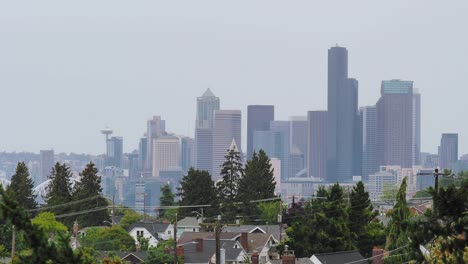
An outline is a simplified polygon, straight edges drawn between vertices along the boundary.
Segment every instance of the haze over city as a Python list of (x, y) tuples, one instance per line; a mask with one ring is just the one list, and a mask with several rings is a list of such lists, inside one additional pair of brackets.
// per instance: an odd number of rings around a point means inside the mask
[(275, 119), (286, 120), (291, 116), (306, 115), (308, 110), (327, 109), (327, 49), (338, 44), (349, 50), (349, 75), (359, 80), (359, 105), (373, 105), (380, 97), (380, 81), (397, 78), (411, 80), (422, 95), (421, 151), (436, 153), (441, 133), (452, 132), (460, 134), (459, 154), (468, 152), (468, 143), (463, 137), (468, 134), (468, 125), (459, 118), (465, 111), (468, 70), (466, 66), (468, 39), (464, 33), (468, 20), (464, 14), (468, 7), (466, 1), (443, 2), (431, 1), (392, 1), (384, 4), (371, 1), (337, 1), (317, 3), (302, 1), (291, 3), (272, 1), (239, 1), (228, 3), (213, 1), (196, 1), (184, 3), (145, 1), (130, 4), (125, 1), (102, 2), (86, 1), (67, 3), (60, 1), (46, 1), (23, 3), (4, 1), (0, 4), (0, 68), (1, 112), (0, 151), (34, 151), (53, 148), (57, 152), (70, 152), (100, 154), (105, 151), (103, 136), (98, 131), (108, 124), (116, 133), (124, 138), (124, 151), (129, 152), (138, 147), (138, 141), (146, 129), (146, 120), (156, 114), (165, 119), (168, 131), (193, 137), (194, 129), (196, 100), (209, 86), (221, 101), (221, 109), (242, 109), (243, 138), (246, 130), (246, 106), (250, 104), (275, 104)]

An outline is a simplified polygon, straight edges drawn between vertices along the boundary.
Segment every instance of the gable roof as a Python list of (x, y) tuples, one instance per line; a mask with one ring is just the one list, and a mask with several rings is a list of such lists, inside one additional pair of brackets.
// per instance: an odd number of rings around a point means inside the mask
[(118, 256), (123, 260), (125, 260), (131, 258), (132, 256), (137, 259), (143, 262), (146, 257), (146, 252), (141, 251), (139, 252), (122, 252), (118, 253)]
[[(184, 249), (184, 263), (208, 263), (215, 254), (216, 248), (216, 242), (213, 240), (203, 240), (203, 251), (201, 252), (196, 251), (196, 243), (191, 243), (183, 245)], [(224, 240), (221, 244), (225, 251), (226, 262), (235, 261), (240, 254), (244, 251), (242, 248), (233, 248), (237, 241)]]
[(170, 225), (171, 224), (163, 223), (144, 223), (138, 222), (130, 225), (129, 229), (128, 227), (128, 232), (130, 232), (135, 228), (144, 228), (154, 236), (157, 237), (157, 234), (165, 232)]
[[(236, 232), (240, 233), (244, 231), (246, 231), (249, 233), (260, 233), (258, 232), (265, 233), (271, 233), (273, 236), (275, 240), (279, 241), (279, 238), (280, 230), (278, 225), (241, 225), (239, 226), (229, 226), (224, 229), (228, 232)], [(283, 233), (283, 239), (285, 235)]]
[(355, 261), (360, 261), (359, 262), (355, 262), (355, 264), (361, 264), (368, 263), (358, 251), (354, 250), (355, 251), (345, 251), (341, 252), (325, 253), (315, 254), (310, 258), (317, 258), (321, 263), (326, 264), (324, 263), (331, 264), (329, 263), (338, 264), (342, 264)]
[[(198, 238), (201, 239), (214, 240), (216, 235), (212, 232), (184, 232), (181, 236), (178, 241), (178, 244), (184, 244), (192, 241)], [(220, 235), (220, 239), (223, 240), (233, 240), (233, 241), (240, 235), (239, 233), (225, 232), (221, 232)]]
[(271, 237), (272, 239), (272, 234), (266, 233), (250, 233), (247, 235), (248, 243), (248, 250), (247, 250), (249, 254), (256, 250), (258, 251), (262, 250), (265, 246), (269, 246), (267, 244), (270, 239)]
[(177, 226), (180, 227), (200, 227), (199, 220), (197, 217), (186, 217), (177, 222)]

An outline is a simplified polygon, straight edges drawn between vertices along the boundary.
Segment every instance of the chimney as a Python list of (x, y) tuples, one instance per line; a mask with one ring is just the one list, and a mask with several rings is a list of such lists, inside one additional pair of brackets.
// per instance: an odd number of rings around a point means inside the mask
[(79, 228), (78, 222), (76, 220), (73, 225), (73, 236), (76, 237), (77, 237), (78, 232)]
[(203, 239), (201, 238), (197, 238), (195, 239), (196, 247), (196, 252), (203, 252)]
[(183, 258), (184, 256), (184, 248), (181, 246), (177, 246), (176, 253), (177, 251), (177, 256)]
[(242, 231), (240, 238), (240, 243), (242, 247), (243, 247), (246, 252), (250, 251), (248, 249), (248, 233), (246, 231)]
[(286, 245), (283, 253), (282, 260), (282, 264), (295, 264), (296, 262), (296, 260), (295, 255), (293, 250), (288, 250), (288, 246)]
[(382, 264), (385, 262), (383, 261), (385, 250), (383, 249), (378, 247), (374, 247), (372, 251), (372, 264)]
[(257, 250), (254, 250), (254, 251), (251, 258), (251, 263), (254, 264), (259, 264), (259, 255)]

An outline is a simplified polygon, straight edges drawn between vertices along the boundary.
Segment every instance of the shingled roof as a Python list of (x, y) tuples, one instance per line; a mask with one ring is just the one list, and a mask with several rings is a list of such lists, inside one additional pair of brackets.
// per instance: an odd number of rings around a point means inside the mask
[[(344, 252), (322, 253), (318, 254), (314, 254), (311, 258), (312, 262), (315, 264), (332, 264), (330, 263), (337, 264), (342, 264), (350, 262), (354, 262), (356, 264), (363, 264), (368, 263), (361, 254), (357, 251), (342, 251)], [(354, 261), (359, 261), (357, 262)]]

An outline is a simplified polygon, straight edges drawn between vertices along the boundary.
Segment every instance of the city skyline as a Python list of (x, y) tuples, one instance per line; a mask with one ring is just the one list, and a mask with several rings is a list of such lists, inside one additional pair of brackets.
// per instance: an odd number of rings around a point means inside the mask
[[(0, 31), (6, 38), (0, 45), (0, 85), (3, 99), (0, 108), (2, 127), (12, 127), (0, 130), (0, 151), (30, 151), (38, 153), (42, 149), (54, 149), (56, 153), (67, 152), (102, 154), (106, 151), (99, 130), (107, 125), (114, 129), (115, 135), (124, 137), (124, 153), (138, 148), (138, 141), (146, 129), (145, 122), (155, 114), (167, 121), (167, 131), (193, 137), (195, 118), (195, 98), (209, 87), (222, 101), (222, 109), (242, 109), (242, 138), (246, 138), (246, 105), (262, 104), (275, 105), (275, 120), (287, 120), (291, 116), (304, 116), (309, 111), (326, 109), (326, 50), (337, 43), (350, 51), (350, 75), (359, 81), (359, 106), (373, 105), (378, 99), (381, 81), (395, 79), (413, 80), (423, 97), (421, 108), (422, 152), (436, 153), (441, 133), (458, 133), (460, 138), (459, 154), (468, 153), (468, 143), (464, 138), (468, 131), (468, 126), (458, 122), (453, 117), (464, 111), (463, 106), (468, 79), (464, 65), (467, 57), (462, 48), (468, 44), (467, 38), (455, 32), (462, 32), (467, 19), (462, 13), (467, 4), (461, 1), (450, 6), (439, 3), (424, 3), (426, 8), (421, 10), (418, 2), (408, 3), (404, 1), (380, 4), (344, 3), (340, 11), (333, 8), (332, 4), (324, 3), (316, 8), (314, 4), (280, 6), (272, 3), (269, 12), (262, 13), (263, 5), (239, 3), (231, 5), (217, 3), (214, 7), (220, 9), (220, 13), (205, 12), (206, 4), (191, 4), (195, 12), (172, 12), (172, 17), (163, 14), (168, 10), (181, 10), (173, 4), (121, 7), (109, 10), (103, 5), (96, 4), (94, 11), (85, 10), (86, 3), (77, 3), (77, 9), (66, 8), (65, 4), (54, 3), (55, 11), (49, 11), (47, 1), (23, 11), (18, 3), (4, 3), (0, 11)], [(234, 23), (241, 14), (245, 17), (242, 24)], [(128, 17), (128, 22), (124, 28), (119, 21)], [(193, 45), (184, 45), (182, 40), (188, 38)], [(39, 19), (44, 14), (51, 16), (47, 21)], [(252, 39), (247, 44), (234, 39)], [(45, 36), (38, 42), (34, 39), (38, 34)], [(21, 99), (25, 107), (14, 106)], [(262, 20), (257, 18), (258, 12), (265, 15)], [(433, 39), (434, 34), (440, 35), (437, 41)], [(94, 39), (88, 43), (81, 39)]]

